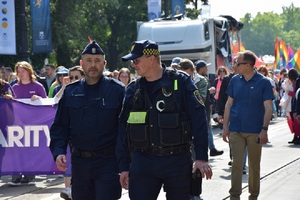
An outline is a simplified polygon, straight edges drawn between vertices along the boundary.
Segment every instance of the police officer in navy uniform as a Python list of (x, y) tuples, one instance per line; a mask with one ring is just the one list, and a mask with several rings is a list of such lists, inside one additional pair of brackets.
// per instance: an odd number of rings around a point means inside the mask
[[(199, 168), (203, 176), (209, 179), (212, 177), (212, 171), (208, 163), (208, 146), (207, 123), (205, 113), (204, 104), (199, 92), (190, 77), (184, 73), (181, 73), (175, 70), (169, 70), (161, 63), (158, 46), (154, 41), (146, 40), (133, 42), (130, 53), (122, 58), (123, 61), (131, 60), (133, 66), (140, 77), (131, 83), (127, 88), (122, 111), (120, 116), (119, 131), (117, 149), (117, 157), (119, 165), (120, 174), (120, 182), (123, 188), (129, 189), (129, 197), (133, 200), (156, 200), (163, 184), (167, 199), (174, 200), (190, 200), (190, 193), (192, 172)], [(195, 147), (196, 159), (194, 164), (191, 157), (191, 144), (193, 143)]]
[(54, 122), (50, 129), (50, 148), (56, 162), (58, 169), (62, 171), (66, 171), (66, 154), (69, 141), (72, 143), (72, 200), (79, 200), (88, 199), (95, 200), (112, 200), (119, 199), (121, 195), (121, 187), (119, 181), (119, 175), (117, 162), (115, 154), (116, 141), (118, 128), (118, 117), (122, 107), (122, 103), (125, 93), (125, 89), (124, 85), (112, 78), (107, 78), (102, 74), (106, 63), (104, 52), (94, 40), (86, 46), (82, 53), (82, 57), (80, 62), (85, 74), (85, 78), (67, 86), (59, 103)]

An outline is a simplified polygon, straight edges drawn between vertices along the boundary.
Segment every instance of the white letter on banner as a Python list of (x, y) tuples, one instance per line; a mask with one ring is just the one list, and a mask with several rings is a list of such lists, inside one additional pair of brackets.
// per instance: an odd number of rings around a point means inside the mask
[[(43, 130), (44, 129), (43, 127), (45, 126), (30, 126), (30, 130), (33, 131), (33, 147), (39, 147), (39, 132)], [(25, 132), (25, 136), (27, 134), (26, 130)], [(30, 142), (29, 144), (28, 148), (30, 146)], [(26, 145), (25, 145), (26, 147), (28, 146)], [(30, 136), (30, 133), (29, 134)]]
[(24, 139), (24, 146), (26, 147), (30, 147), (30, 126), (24, 126), (24, 132), (25, 132), (24, 136), (25, 134)]
[[(8, 147), (14, 147), (14, 144), (19, 147), (23, 147), (23, 145), (20, 140), (23, 138), (24, 134), (23, 129), (19, 126), (8, 126), (7, 131), (8, 129), (7, 133), (8, 137), (7, 141), (8, 139)], [(14, 135), (14, 132), (16, 132), (16, 135)]]
[(43, 126), (44, 132), (47, 139), (47, 144), (46, 144), (48, 148), (50, 145), (50, 134), (48, 126), (44, 125), (46, 126)]
[(7, 147), (8, 145), (6, 140), (4, 136), (2, 131), (1, 130), (0, 128), (0, 145), (3, 147)]

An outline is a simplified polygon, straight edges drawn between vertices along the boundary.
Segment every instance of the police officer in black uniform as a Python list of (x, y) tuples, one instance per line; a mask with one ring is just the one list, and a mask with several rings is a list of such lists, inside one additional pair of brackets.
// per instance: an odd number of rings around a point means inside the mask
[[(122, 111), (120, 117), (118, 142), (117, 147), (117, 156), (121, 173), (120, 180), (122, 187), (129, 190), (129, 196), (131, 200), (156, 200), (163, 185), (167, 198), (171, 200), (190, 200), (190, 193), (192, 172), (199, 168), (203, 177), (210, 179), (212, 175), (212, 171), (208, 163), (208, 146), (207, 123), (205, 115), (204, 103), (200, 96), (199, 92), (190, 77), (184, 73), (180, 73), (174, 70), (168, 70), (161, 63), (158, 46), (154, 41), (147, 40), (133, 42), (131, 52), (122, 58), (123, 61), (131, 60), (133, 66), (140, 77), (135, 81), (130, 84), (127, 88)], [(191, 145), (192, 141), (195, 147), (196, 160), (193, 164), (191, 157)]]
[(122, 107), (122, 103), (125, 93), (125, 89), (123, 85), (114, 79), (105, 77), (102, 73), (106, 63), (104, 52), (94, 40), (86, 46), (82, 53), (82, 58), (80, 62), (85, 74), (85, 78), (67, 86), (59, 103), (54, 122), (50, 129), (50, 135), (51, 139), (50, 148), (56, 162), (58, 169), (64, 171), (66, 170), (66, 154), (69, 141), (72, 143), (72, 200), (78, 200), (88, 199), (95, 200), (112, 200), (119, 199), (121, 195), (121, 189), (117, 161), (115, 155), (116, 140), (118, 127), (118, 117)]

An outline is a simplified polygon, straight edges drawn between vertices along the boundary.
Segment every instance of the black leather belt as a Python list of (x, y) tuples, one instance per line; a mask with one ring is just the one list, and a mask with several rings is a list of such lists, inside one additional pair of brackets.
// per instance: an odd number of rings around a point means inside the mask
[(172, 155), (184, 152), (189, 152), (190, 150), (190, 145), (183, 145), (181, 146), (160, 147), (151, 148), (141, 149), (133, 149), (133, 151), (149, 153), (150, 154), (158, 156), (165, 156)]
[(92, 158), (108, 155), (114, 154), (115, 150), (115, 146), (111, 146), (104, 149), (98, 150), (91, 151), (93, 150), (81, 150), (74, 148), (72, 150), (72, 154), (79, 157), (86, 158)]

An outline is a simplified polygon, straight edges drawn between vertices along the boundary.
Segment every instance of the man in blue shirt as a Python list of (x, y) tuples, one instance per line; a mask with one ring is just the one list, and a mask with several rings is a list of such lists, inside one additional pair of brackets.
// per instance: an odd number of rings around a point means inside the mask
[(227, 102), (225, 106), (224, 119), (223, 140), (230, 143), (233, 159), (232, 168), (230, 196), (230, 200), (239, 200), (242, 190), (242, 181), (243, 159), (245, 148), (248, 147), (249, 173), (249, 199), (257, 199), (259, 194), (260, 186), (260, 165), (262, 144), (266, 144), (268, 141), (268, 127), (272, 114), (272, 101), (274, 97), (272, 87), (270, 81), (255, 70), (254, 66), (256, 59), (254, 53), (250, 51), (246, 51), (238, 53), (235, 64), (238, 71), (238, 75), (234, 76), (231, 80), (227, 90), (228, 98)]

